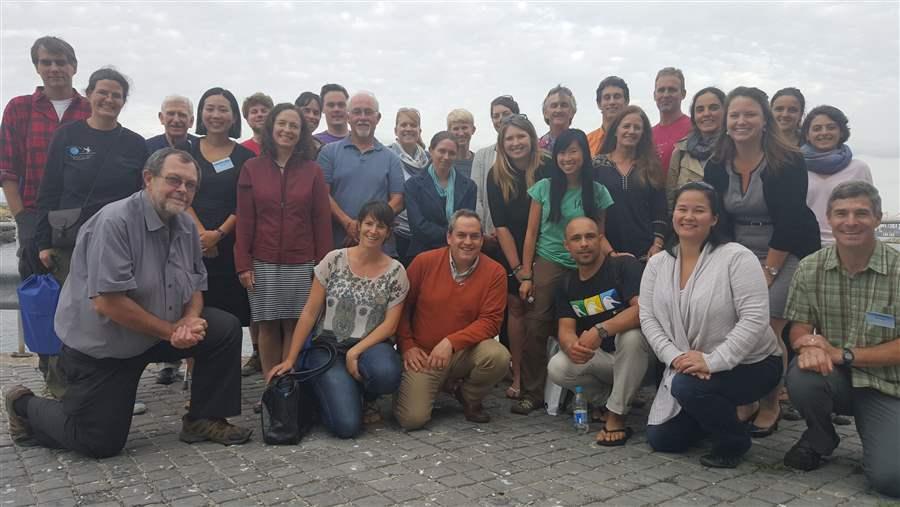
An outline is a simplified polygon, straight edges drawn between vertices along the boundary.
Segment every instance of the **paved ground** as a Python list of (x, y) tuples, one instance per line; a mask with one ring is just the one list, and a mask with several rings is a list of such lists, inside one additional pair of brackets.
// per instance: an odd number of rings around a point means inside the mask
[[(252, 442), (244, 446), (230, 447), (207, 443), (188, 445), (177, 440), (185, 394), (179, 384), (166, 387), (153, 384), (152, 366), (143, 378), (138, 395), (150, 407), (147, 414), (135, 417), (128, 445), (119, 457), (94, 461), (66, 451), (13, 447), (8, 435), (5, 414), (0, 417), (0, 505), (134, 505), (167, 504), (182, 506), (218, 504), (247, 505), (288, 503), (296, 505), (485, 505), (708, 505), (726, 503), (741, 505), (887, 505), (891, 500), (868, 491), (859, 463), (861, 448), (851, 426), (840, 429), (845, 438), (830, 464), (816, 472), (800, 473), (782, 467), (780, 458), (800, 434), (800, 423), (783, 422), (780, 432), (756, 443), (739, 469), (726, 471), (707, 469), (697, 464), (702, 448), (683, 455), (654, 454), (646, 444), (643, 428), (647, 408), (638, 411), (629, 422), (638, 431), (625, 448), (600, 448), (592, 445), (593, 435), (578, 435), (570, 428), (568, 416), (512, 416), (499, 388), (486, 404), (495, 421), (479, 426), (465, 421), (457, 404), (449, 398), (439, 398), (434, 421), (424, 430), (404, 434), (391, 420), (353, 440), (337, 440), (318, 428), (297, 446), (264, 446), (258, 436), (258, 420), (249, 408), (262, 391), (260, 376), (243, 383), (244, 415), (233, 421), (257, 428)], [(0, 386), (23, 383), (37, 390), (41, 383), (31, 360), (13, 360), (0, 357)]]

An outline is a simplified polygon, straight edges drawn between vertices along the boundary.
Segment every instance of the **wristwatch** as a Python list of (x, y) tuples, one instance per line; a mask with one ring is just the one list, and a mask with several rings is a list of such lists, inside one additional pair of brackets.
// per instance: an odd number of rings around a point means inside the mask
[(843, 348), (842, 357), (842, 361), (843, 359), (842, 365), (847, 367), (851, 366), (856, 357), (850, 348)]
[(594, 326), (598, 333), (601, 340), (605, 340), (606, 339), (610, 336), (607, 330), (602, 325), (602, 323), (599, 323)]

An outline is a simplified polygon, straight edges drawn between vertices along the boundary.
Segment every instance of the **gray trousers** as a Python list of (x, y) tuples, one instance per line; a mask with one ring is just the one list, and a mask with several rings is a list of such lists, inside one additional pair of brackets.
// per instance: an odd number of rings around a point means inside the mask
[(608, 395), (606, 406), (612, 412), (622, 415), (627, 414), (632, 400), (640, 388), (652, 354), (648, 344), (639, 327), (617, 334), (615, 338), (616, 349), (613, 354), (600, 349), (596, 350), (591, 360), (583, 364), (574, 364), (563, 351), (558, 352), (548, 363), (547, 374), (551, 381), (567, 389), (573, 389), (577, 386), (581, 386), (588, 400), (601, 399)]
[(848, 368), (837, 367), (827, 376), (799, 369), (795, 359), (791, 364), (787, 374), (787, 386), (792, 404), (806, 420), (807, 428), (801, 439), (822, 456), (830, 455), (840, 441), (832, 423), (831, 414), (835, 413), (854, 416), (856, 425), (863, 447), (863, 469), (873, 489), (888, 496), (900, 497), (900, 398), (893, 397), (871, 388), (853, 388)]

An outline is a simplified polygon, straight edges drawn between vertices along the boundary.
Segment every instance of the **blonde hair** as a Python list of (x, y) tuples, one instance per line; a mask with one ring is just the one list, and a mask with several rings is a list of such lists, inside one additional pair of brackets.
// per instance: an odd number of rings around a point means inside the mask
[(455, 109), (450, 112), (447, 117), (447, 128), (449, 129), (453, 123), (466, 123), (474, 125), (474, 118), (471, 112), (465, 109)]
[[(541, 154), (538, 144), (538, 138), (533, 124), (523, 115), (516, 114), (505, 118), (501, 123), (497, 140), (497, 155), (490, 174), (494, 182), (500, 189), (504, 202), (508, 203), (519, 195), (519, 192), (524, 192), (536, 183), (536, 173), (542, 162)], [(525, 131), (528, 135), (531, 143), (528, 164), (525, 169), (526, 183), (526, 188), (518, 188), (516, 175), (517, 169), (512, 166), (505, 151), (504, 144), (505, 134), (509, 127), (515, 127)]]
[(400, 122), (401, 115), (404, 115), (413, 120), (419, 128), (419, 133), (417, 141), (417, 144), (424, 149), (426, 146), (421, 136), (421, 117), (420, 113), (417, 109), (409, 107), (402, 107), (396, 112), (395, 123), (395, 128)]

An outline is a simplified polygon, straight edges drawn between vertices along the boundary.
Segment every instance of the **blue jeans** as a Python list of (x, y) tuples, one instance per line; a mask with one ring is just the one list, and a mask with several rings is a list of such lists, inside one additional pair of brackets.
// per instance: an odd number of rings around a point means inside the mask
[(736, 406), (755, 402), (771, 391), (781, 378), (782, 369), (781, 358), (777, 356), (770, 356), (764, 360), (751, 364), (741, 364), (731, 370), (714, 373), (709, 380), (702, 380), (691, 375), (677, 374), (672, 380), (672, 394), (683, 408), (679, 414), (661, 425), (647, 425), (647, 441), (654, 450), (664, 452), (683, 452), (706, 436), (711, 436), (713, 443), (712, 454), (723, 456), (742, 456), (752, 445), (748, 426), (737, 419)]
[[(382, 342), (371, 347), (361, 354), (358, 363), (358, 368), (363, 381), (358, 383), (347, 371), (345, 352), (339, 350), (337, 359), (330, 369), (312, 381), (312, 386), (319, 403), (322, 422), (338, 438), (352, 438), (362, 430), (362, 399), (375, 400), (380, 395), (393, 393), (398, 389), (402, 374), (402, 365), (399, 355), (390, 343)], [(328, 357), (326, 352), (314, 348), (305, 354), (302, 365), (306, 369), (313, 368), (326, 362)]]

